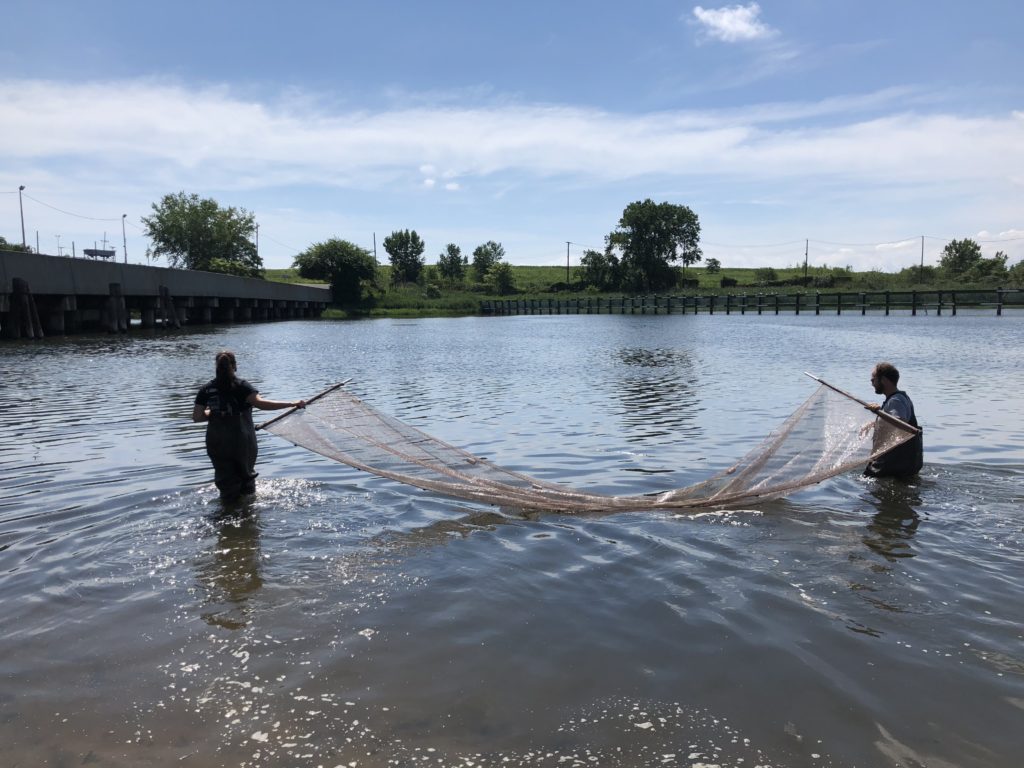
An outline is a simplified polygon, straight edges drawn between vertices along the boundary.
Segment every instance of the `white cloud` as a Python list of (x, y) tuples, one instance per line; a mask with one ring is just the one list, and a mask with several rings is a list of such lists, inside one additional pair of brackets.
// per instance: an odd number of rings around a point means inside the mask
[[(981, 116), (906, 112), (868, 116), (859, 112), (886, 107), (888, 94), (771, 107), (756, 105), (746, 110), (620, 114), (591, 109), (542, 105), (324, 113), (238, 99), (221, 89), (194, 90), (143, 82), (73, 85), (36, 81), (0, 81), (0, 102), (5, 103), (5, 119), (0, 124), (0, 165), (11, 169), (59, 162), (69, 183), (100, 183), (104, 177), (146, 179), (180, 189), (202, 179), (202, 186), (223, 189), (267, 188), (292, 184), (381, 189), (408, 179), (411, 167), (423, 174), (444, 166), (443, 178), (492, 178), (513, 174), (536, 178), (575, 177), (581, 182), (610, 182), (652, 175), (696, 179), (711, 175), (772, 179), (839, 177), (885, 185), (917, 182), (1008, 179), (1024, 177), (1024, 122), (1012, 114)], [(425, 154), (440, 160), (427, 165), (418, 160)]]
[[(750, 243), (809, 237), (862, 242), (902, 239), (914, 233), (962, 237), (986, 227), (1000, 234), (1020, 225), (1019, 184), (1024, 177), (1024, 121), (1019, 113), (961, 115), (896, 89), (797, 103), (763, 104), (717, 111), (672, 111), (631, 114), (568, 106), (509, 103), (479, 107), (426, 106), (373, 111), (325, 107), (315, 94), (274, 103), (241, 98), (224, 88), (193, 89), (146, 80), (83, 84), (0, 79), (0, 100), (6, 107), (0, 126), (0, 191), (23, 185), (50, 205), (102, 218), (140, 209), (166, 192), (183, 189), (209, 194), (226, 203), (251, 208), (254, 190), (260, 190), (263, 217), (279, 195), (287, 207), (301, 206), (294, 194), (299, 187), (321, 193), (396, 194), (439, 187), (454, 192), (470, 186), (475, 194), (462, 196), (478, 221), (489, 212), (497, 220), (507, 219), (508, 206), (525, 198), (535, 201), (571, 188), (573, 201), (554, 224), (532, 210), (530, 224), (537, 236), (599, 243), (608, 227), (608, 210), (640, 195), (683, 200), (700, 211), (708, 240), (743, 241), (737, 233), (714, 236), (712, 209), (742, 211), (725, 225), (735, 230), (758, 200), (771, 200), (772, 214), (758, 218), (783, 236), (750, 231)], [(345, 227), (379, 228), (370, 208), (361, 221), (328, 219), (312, 234), (292, 212), (280, 218), (297, 222), (273, 237), (302, 246), (306, 237), (329, 236)], [(566, 211), (601, 220), (594, 233), (567, 234)], [(919, 243), (874, 252), (912, 254)], [(1017, 259), (1024, 243), (1016, 240), (1005, 247)], [(487, 208), (500, 200), (502, 216)]]
[(710, 37), (725, 42), (737, 42), (762, 39), (774, 36), (776, 31), (759, 20), (761, 9), (757, 2), (742, 6), (736, 5), (709, 10), (697, 5), (693, 10), (693, 15)]

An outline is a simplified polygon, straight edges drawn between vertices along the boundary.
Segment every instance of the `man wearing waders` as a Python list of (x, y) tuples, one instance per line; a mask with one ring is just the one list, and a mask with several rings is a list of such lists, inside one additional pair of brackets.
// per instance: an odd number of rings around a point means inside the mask
[[(923, 442), (922, 435), (919, 431), (914, 437), (870, 462), (864, 471), (864, 475), (872, 477), (909, 477), (917, 474), (923, 466)], [(871, 406), (875, 410), (880, 410), (905, 422), (914, 427), (919, 427), (912, 402), (906, 393), (898, 389), (899, 372), (891, 363), (883, 362), (877, 364), (872, 372), (871, 382), (876, 394), (885, 395), (885, 400), (881, 405)]]
[(194, 422), (207, 421), (206, 449), (215, 471), (214, 480), (222, 499), (230, 501), (255, 492), (257, 441), (252, 416), (253, 406), (262, 410), (274, 410), (305, 406), (305, 401), (275, 401), (262, 398), (253, 386), (236, 376), (237, 365), (235, 355), (229, 351), (220, 351), (216, 357), (216, 377), (201, 388), (196, 396), (192, 418)]

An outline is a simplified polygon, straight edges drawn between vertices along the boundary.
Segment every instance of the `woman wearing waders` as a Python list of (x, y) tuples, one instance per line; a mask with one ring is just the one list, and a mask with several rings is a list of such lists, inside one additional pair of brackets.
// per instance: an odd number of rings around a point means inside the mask
[(252, 416), (253, 406), (262, 410), (274, 410), (305, 406), (305, 400), (287, 402), (264, 399), (248, 382), (236, 376), (237, 366), (235, 356), (231, 351), (220, 351), (216, 357), (216, 377), (201, 388), (196, 396), (192, 418), (194, 422), (207, 421), (206, 449), (215, 471), (214, 479), (222, 499), (230, 501), (255, 492), (257, 441)]

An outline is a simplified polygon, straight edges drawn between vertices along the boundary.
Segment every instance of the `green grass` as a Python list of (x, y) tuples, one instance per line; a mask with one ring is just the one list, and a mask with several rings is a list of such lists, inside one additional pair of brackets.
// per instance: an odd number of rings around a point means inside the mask
[[(485, 287), (472, 282), (472, 271), (463, 285), (453, 286), (437, 282), (435, 271), (428, 268), (428, 277), (424, 285), (390, 286), (390, 265), (379, 267), (378, 286), (359, 308), (333, 308), (324, 313), (325, 318), (392, 317), (404, 318), (476, 315), (479, 311), (481, 301), (493, 299), (539, 299), (579, 297), (615, 297), (624, 295), (624, 291), (596, 292), (590, 289), (580, 292), (565, 291), (566, 271), (564, 266), (513, 266), (516, 293), (510, 296), (497, 296), (488, 293)], [(832, 287), (759, 285), (759, 270), (752, 268), (723, 268), (716, 274), (698, 266), (686, 269), (683, 274), (686, 279), (698, 279), (698, 287), (659, 292), (664, 295), (772, 293), (885, 291), (921, 291), (987, 289), (993, 286), (945, 285), (942, 281), (919, 283), (916, 270), (906, 270), (902, 273), (854, 272), (836, 268), (810, 267), (806, 276), (813, 278), (834, 278)], [(274, 269), (265, 271), (267, 280), (289, 283), (319, 283), (300, 277), (295, 269)], [(774, 269), (777, 282), (804, 276), (802, 267)], [(738, 284), (733, 287), (721, 288), (721, 278), (733, 278)], [(573, 266), (570, 270), (570, 284), (580, 280)], [(553, 293), (553, 285), (564, 289)]]
[(274, 282), (293, 284), (320, 284), (327, 285), (326, 281), (320, 281), (303, 278), (299, 275), (297, 269), (268, 269), (264, 270), (264, 275), (266, 280)]

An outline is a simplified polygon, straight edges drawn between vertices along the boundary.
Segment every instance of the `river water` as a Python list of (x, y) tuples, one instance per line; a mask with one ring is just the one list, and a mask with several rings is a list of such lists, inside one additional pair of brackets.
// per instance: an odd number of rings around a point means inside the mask
[[(7, 766), (844, 766), (1020, 766), (1024, 751), (1024, 345), (1024, 317), (575, 316), (276, 323), (124, 337), (82, 337), (0, 345), (0, 764)], [(358, 472), (261, 433), (258, 495), (236, 510), (221, 507), (190, 404), (222, 347), (237, 352), (240, 373), (270, 398), (305, 398), (342, 379), (373, 406), (503, 466), (599, 492), (633, 494), (686, 486), (732, 464), (814, 391), (805, 369), (872, 401), (869, 370), (879, 358), (897, 363), (926, 431), (926, 469), (915, 483), (866, 480), (854, 473), (749, 509), (681, 515), (662, 512), (578, 516), (530, 513), (454, 501)]]

